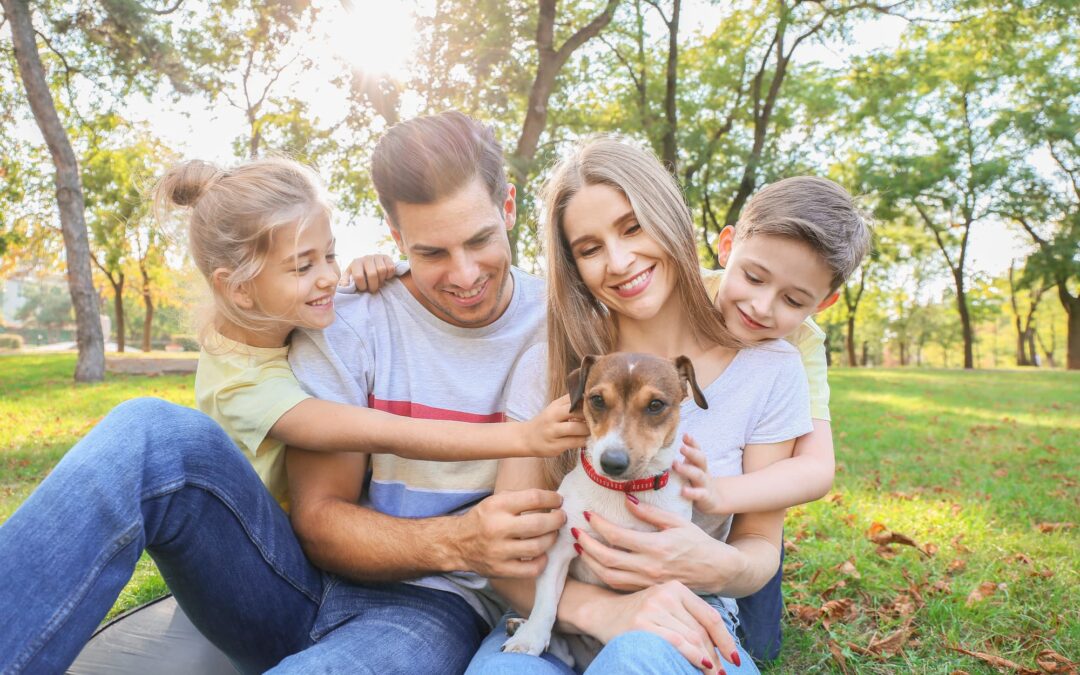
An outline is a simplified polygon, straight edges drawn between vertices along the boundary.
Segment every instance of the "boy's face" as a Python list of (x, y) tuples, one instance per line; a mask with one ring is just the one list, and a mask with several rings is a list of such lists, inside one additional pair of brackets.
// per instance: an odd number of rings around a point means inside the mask
[(511, 185), (502, 203), (494, 203), (481, 178), (476, 177), (459, 191), (430, 204), (397, 203), (397, 217), (390, 230), (399, 248), (410, 260), (410, 273), (401, 279), (421, 304), (440, 319), (459, 327), (478, 327), (488, 325), (500, 317), (510, 303), (513, 289), (510, 273), (511, 255), (508, 233), (515, 223), (515, 189)]
[(788, 337), (811, 314), (826, 308), (836, 301), (837, 293), (830, 293), (832, 274), (829, 268), (809, 244), (798, 240), (766, 235), (758, 235), (736, 241), (732, 227), (722, 231), (718, 247), (719, 261), (726, 269), (716, 301), (728, 327), (742, 340), (751, 342)]

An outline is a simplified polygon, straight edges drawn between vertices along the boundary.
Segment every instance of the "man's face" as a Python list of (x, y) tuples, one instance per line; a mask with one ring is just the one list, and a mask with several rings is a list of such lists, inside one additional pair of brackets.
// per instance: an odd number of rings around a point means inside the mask
[(396, 219), (391, 224), (391, 232), (400, 249), (409, 259), (411, 272), (402, 279), (414, 296), (435, 316), (458, 327), (480, 327), (492, 323), (505, 311), (512, 297), (512, 279), (510, 275), (511, 251), (507, 233), (513, 227), (516, 215), (513, 185), (502, 203), (494, 203), (481, 178), (477, 177), (456, 192), (430, 204), (396, 203)]

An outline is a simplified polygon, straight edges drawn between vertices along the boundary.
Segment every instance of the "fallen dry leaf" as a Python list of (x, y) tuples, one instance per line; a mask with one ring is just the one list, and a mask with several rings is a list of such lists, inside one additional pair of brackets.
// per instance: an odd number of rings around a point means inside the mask
[(1040, 675), (1038, 671), (1021, 665), (1001, 657), (981, 652), (970, 651), (959, 647), (947, 646), (947, 648), (973, 657), (998, 668), (1007, 668), (1021, 675)]
[(950, 675), (970, 675), (967, 671), (959, 670), (955, 670), (950, 672)]
[(846, 662), (846, 660), (839, 645), (833, 640), (828, 640), (828, 647), (833, 658), (844, 675), (848, 675), (849, 671)]
[(1047, 649), (1040, 652), (1036, 657), (1036, 663), (1044, 672), (1052, 674), (1071, 675), (1077, 675), (1078, 669), (1078, 664), (1057, 653), (1052, 650)]
[(824, 501), (834, 504), (839, 504), (843, 502), (843, 494), (836, 492), (832, 492), (824, 497)]
[(879, 545), (879, 554), (881, 553), (880, 547), (892, 544), (897, 544), (909, 546), (915, 548), (925, 555), (932, 555), (926, 551), (913, 539), (906, 535), (888, 530), (885, 526), (880, 523), (875, 521), (871, 525), (866, 535), (875, 543)]
[(911, 596), (905, 593), (902, 593), (882, 608), (886, 611), (886, 612), (897, 617), (905, 617), (913, 615), (918, 608), (918, 606)]
[(787, 611), (794, 619), (807, 626), (813, 625), (821, 617), (821, 609), (806, 605), (787, 605)]
[(838, 600), (831, 600), (825, 603), (821, 608), (821, 613), (822, 623), (828, 630), (834, 621), (847, 621), (854, 618), (855, 614), (854, 605), (851, 599), (846, 598)]
[(898, 554), (895, 550), (886, 545), (878, 545), (875, 550), (875, 553), (883, 558), (888, 559), (895, 558)]
[(929, 557), (933, 557), (938, 552), (939, 548), (936, 544), (932, 543), (926, 543), (919, 549)]
[(825, 601), (829, 600), (830, 597), (837, 589), (842, 588), (847, 586), (846, 581), (842, 580), (839, 580), (824, 590), (819, 594), (822, 600)]
[(1063, 529), (1070, 529), (1076, 525), (1071, 522), (1043, 522), (1036, 524), (1036, 528), (1043, 533), (1048, 533)]
[(1006, 585), (1003, 583), (997, 584), (993, 582), (981, 582), (979, 586), (972, 590), (967, 599), (966, 604), (970, 606), (978, 602), (980, 602), (993, 595), (1000, 589), (1004, 589)]
[(910, 638), (912, 632), (910, 619), (896, 631), (881, 639), (872, 639), (867, 649), (876, 654), (885, 657), (892, 657), (899, 653)]
[(966, 568), (966, 560), (958, 558), (950, 562), (947, 568), (947, 573), (951, 575), (961, 572)]
[(785, 539), (783, 543), (784, 551), (789, 554), (797, 552), (798, 548), (795, 543), (790, 540)]
[(954, 548), (960, 553), (970, 553), (971, 549), (965, 546), (962, 542), (964, 536), (963, 534), (959, 534), (952, 539), (951, 542)]
[(1028, 556), (1022, 553), (1017, 553), (1007, 559), (1008, 561), (1022, 564), (1027, 565), (1032, 565), (1032, 559)]
[(946, 594), (951, 593), (951, 586), (949, 582), (945, 580), (938, 580), (929, 587), (929, 594)]
[(851, 558), (838, 565), (832, 569), (838, 571), (842, 574), (860, 580), (861, 576), (856, 568), (854, 562), (854, 558)]
[(1032, 571), (1031, 574), (1032, 577), (1037, 577), (1041, 578), (1048, 579), (1054, 576), (1054, 572), (1048, 568), (1038, 571)]
[(1004, 467), (993, 472), (994, 477), (1003, 478), (1008, 475), (1008, 472)]

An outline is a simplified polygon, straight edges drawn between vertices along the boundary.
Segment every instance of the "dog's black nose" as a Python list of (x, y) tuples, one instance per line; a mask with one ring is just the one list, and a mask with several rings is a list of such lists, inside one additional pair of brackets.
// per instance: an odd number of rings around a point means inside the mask
[(605, 473), (611, 476), (619, 476), (629, 468), (630, 460), (628, 453), (624, 450), (618, 449), (613, 450), (606, 450), (601, 454), (600, 463)]

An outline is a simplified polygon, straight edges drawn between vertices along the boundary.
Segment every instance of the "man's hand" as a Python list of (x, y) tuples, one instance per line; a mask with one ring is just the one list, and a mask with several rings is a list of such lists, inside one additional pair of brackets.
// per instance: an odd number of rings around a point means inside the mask
[(355, 259), (343, 272), (339, 285), (348, 286), (351, 281), (355, 281), (356, 292), (366, 292), (375, 293), (384, 282), (394, 278), (396, 271), (395, 261), (388, 256), (381, 254), (374, 254)]
[(598, 624), (601, 631), (593, 635), (605, 644), (626, 632), (641, 630), (656, 634), (674, 646), (691, 664), (707, 673), (723, 672), (714, 649), (727, 656), (726, 660), (736, 664), (739, 659), (733, 639), (727, 629), (719, 612), (679, 582), (668, 582), (626, 595), (612, 596), (593, 607), (593, 614), (606, 618)]
[(719, 492), (717, 482), (709, 473), (705, 454), (689, 434), (684, 434), (682, 451), (683, 459), (674, 461), (673, 470), (687, 481), (681, 492), (682, 496), (694, 503), (694, 508), (703, 513), (722, 515), (728, 514), (722, 496)]
[(539, 457), (554, 457), (567, 450), (578, 448), (584, 446), (589, 434), (588, 427), (580, 417), (571, 413), (569, 409), (569, 395), (564, 396), (552, 402), (543, 410), (528, 422), (523, 423), (522, 439), (524, 443), (525, 452), (524, 456)]
[(473, 571), (485, 577), (508, 578), (536, 578), (546, 565), (546, 551), (555, 543), (558, 530), (565, 524), (566, 516), (560, 509), (562, 497), (556, 492), (538, 489), (500, 492), (483, 500), (460, 518), (454, 544), (463, 570)]

